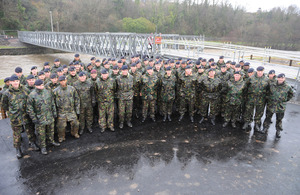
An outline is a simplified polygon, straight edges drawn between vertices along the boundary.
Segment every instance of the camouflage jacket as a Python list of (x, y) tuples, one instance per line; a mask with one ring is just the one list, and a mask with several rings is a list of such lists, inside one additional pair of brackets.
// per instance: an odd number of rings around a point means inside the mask
[(20, 87), (17, 89), (15, 89), (11, 86), (3, 93), (2, 98), (2, 106), (4, 110), (8, 112), (8, 116), (10, 119), (12, 125), (17, 126), (21, 126), (29, 123), (30, 119), (28, 114), (26, 112), (26, 105), (27, 99), (29, 92), (24, 86), (20, 84)]
[(101, 69), (102, 69), (101, 65), (99, 66), (94, 66), (93, 70), (94, 68), (97, 72), (98, 77), (100, 77), (101, 73)]
[(73, 87), (77, 90), (77, 94), (79, 95), (80, 101), (80, 107), (83, 108), (87, 108), (92, 107), (92, 99), (95, 97), (92, 97), (93, 93), (93, 91), (92, 93), (93, 88), (92, 84), (90, 80), (86, 80), (83, 82), (82, 82), (78, 80), (78, 81), (75, 82)]
[(141, 91), (142, 99), (145, 100), (156, 100), (157, 98), (157, 90), (159, 82), (159, 80), (156, 74), (152, 73), (154, 74), (150, 75), (147, 73), (142, 76), (141, 81)]
[(132, 76), (128, 73), (126, 76), (120, 75), (116, 78), (116, 86), (118, 98), (121, 100), (129, 100), (133, 99), (134, 92), (133, 89), (134, 80), (133, 82), (133, 76)]
[(174, 100), (175, 98), (175, 92), (176, 80), (176, 76), (173, 74), (172, 73), (169, 77), (167, 74), (165, 74), (160, 81), (160, 92), (161, 100), (165, 102)]
[(19, 78), (20, 80), (20, 84), (25, 85), (26, 85), (27, 81), (26, 83), (26, 79), (24, 75), (23, 75)]
[(239, 81), (237, 81), (231, 80), (227, 82), (226, 83), (223, 87), (222, 91), (223, 91), (226, 93), (225, 102), (229, 104), (230, 105), (239, 105), (242, 103), (244, 92), (245, 94), (246, 84), (245, 82), (241, 77)]
[(180, 78), (180, 91), (179, 93), (181, 97), (186, 98), (193, 98), (195, 97), (197, 82), (197, 78), (195, 74), (189, 75), (187, 76), (184, 72)]
[(3, 93), (10, 87), (5, 84), (3, 88), (0, 92), (0, 104), (2, 107), (2, 102), (1, 101)]
[(286, 108), (286, 102), (287, 102), (293, 97), (294, 93), (291, 87), (285, 82), (279, 85), (278, 82), (271, 84), (267, 99), (268, 99), (268, 107), (272, 113), (284, 113)]
[(91, 82), (92, 86), (92, 103), (94, 107), (94, 103), (95, 104), (97, 100), (96, 93), (96, 83), (99, 79), (97, 76), (96, 79), (93, 79), (92, 77), (86, 80), (89, 80)]
[(133, 77), (133, 84), (134, 96), (138, 96), (140, 95), (140, 91), (141, 81), (142, 74), (136, 70), (134, 74), (131, 69), (129, 72)]
[(225, 83), (227, 83), (227, 81), (229, 81), (231, 77), (231, 74), (227, 71), (223, 72), (220, 72), (219, 77), (219, 78), (224, 86)]
[(45, 88), (52, 90), (52, 91), (57, 88), (60, 84), (58, 83), (53, 83), (50, 79), (50, 83), (49, 81), (45, 86)]
[(98, 78), (95, 84), (95, 90), (98, 103), (104, 102), (113, 103), (114, 101), (114, 95), (116, 87), (115, 82), (115, 80), (109, 77), (105, 80), (104, 80), (101, 76), (99, 80)]
[(251, 95), (259, 96), (261, 97), (265, 97), (268, 92), (269, 88), (269, 84), (268, 79), (264, 74), (262, 77), (257, 77), (257, 73), (254, 74), (254, 75), (250, 77), (247, 81), (247, 92), (248, 96)]
[(77, 74), (74, 76), (73, 76), (69, 74), (66, 78), (67, 78), (67, 85), (74, 86), (74, 84), (77, 80), (78, 82), (78, 75)]
[(200, 86), (201, 90), (203, 93), (203, 97), (205, 98), (214, 99), (218, 99), (220, 94), (220, 92), (222, 88), (221, 80), (217, 77), (211, 78), (208, 76), (201, 81)]
[(28, 82), (25, 86), (27, 90), (28, 88), (29, 92), (31, 92), (35, 89), (35, 85), (31, 86), (28, 85)]
[(201, 73), (197, 72), (196, 74), (196, 78), (198, 83), (196, 87), (196, 92), (201, 92), (202, 88), (201, 90), (200, 84), (204, 78), (205, 79), (207, 76), (207, 74), (205, 72)]
[(56, 105), (58, 116), (60, 118), (65, 118), (69, 121), (77, 119), (77, 115), (75, 114), (80, 114), (80, 99), (75, 88), (71, 86), (67, 85), (66, 87), (59, 86), (53, 91), (54, 95), (54, 98)]
[(37, 89), (33, 90), (29, 95), (27, 101), (27, 112), (31, 119), (32, 119), (33, 123), (41, 125), (48, 125), (54, 122), (54, 118), (58, 117), (57, 116), (56, 107), (55, 105), (53, 96), (51, 91), (45, 88), (43, 90)]
[(269, 85), (274, 84), (278, 83), (277, 82), (277, 79), (276, 74), (273, 78), (273, 79), (268, 78)]
[(63, 67), (61, 65), (57, 66), (56, 67), (55, 63), (51, 69), (51, 73), (56, 73), (58, 68)]

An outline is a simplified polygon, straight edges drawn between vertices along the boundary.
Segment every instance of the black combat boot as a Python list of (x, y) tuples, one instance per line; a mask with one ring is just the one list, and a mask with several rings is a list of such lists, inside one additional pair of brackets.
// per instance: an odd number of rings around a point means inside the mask
[(80, 129), (79, 131), (79, 135), (82, 135), (84, 131), (84, 129)]
[(282, 131), (278, 130), (276, 132), (276, 138), (281, 138), (281, 132)]
[(153, 122), (157, 122), (156, 121), (155, 117), (153, 117), (151, 118)]
[(202, 124), (204, 120), (204, 117), (201, 116), (201, 118), (199, 122), (199, 124)]
[(144, 116), (142, 119), (142, 123), (144, 123), (146, 119)]
[(249, 126), (250, 125), (249, 122), (245, 122), (242, 128), (244, 130), (246, 130)]
[(92, 133), (93, 131), (91, 127), (88, 128), (89, 133)]
[(193, 124), (194, 122), (194, 117), (192, 116), (190, 116), (190, 120)]
[(235, 123), (236, 122), (232, 122), (231, 124), (233, 128), (236, 128), (237, 127)]
[(16, 155), (18, 159), (22, 158), (23, 156), (21, 149), (21, 147), (17, 147), (16, 150)]
[(171, 115), (167, 114), (169, 115), (167, 116), (169, 121), (171, 122), (172, 120), (171, 119)]
[(100, 132), (103, 133), (105, 130), (105, 128), (101, 128)]
[(35, 142), (29, 142), (29, 147), (33, 149), (34, 151), (38, 151), (39, 149), (39, 148), (36, 144)]
[(60, 144), (54, 141), (50, 144), (56, 147), (60, 146)]
[(182, 120), (184, 116), (185, 115), (180, 115), (178, 122), (179, 120), (179, 122), (182, 121)]
[(119, 128), (122, 129), (123, 129), (124, 125), (122, 121), (119, 125)]
[(165, 122), (167, 118), (167, 115), (165, 113), (163, 120), (163, 122)]
[(132, 121), (127, 121), (127, 126), (131, 128), (133, 126), (131, 122)]
[(228, 122), (225, 121), (222, 126), (224, 128), (228, 126)]
[(214, 127), (215, 125), (215, 117), (211, 117), (211, 123)]
[(43, 147), (42, 149), (41, 147), (41, 152), (43, 155), (47, 155), (48, 153), (45, 147)]

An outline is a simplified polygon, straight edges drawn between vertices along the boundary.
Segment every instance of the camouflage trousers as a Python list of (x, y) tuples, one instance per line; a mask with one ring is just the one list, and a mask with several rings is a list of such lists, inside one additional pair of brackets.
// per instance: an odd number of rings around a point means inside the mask
[(200, 104), (201, 105), (200, 110), (200, 115), (203, 117), (207, 117), (208, 115), (208, 109), (210, 105), (210, 114), (213, 118), (214, 117), (219, 113), (219, 98), (214, 99), (208, 98), (203, 98)]
[(104, 128), (110, 127), (108, 128), (115, 126), (113, 125), (114, 113), (114, 104), (110, 102), (102, 102), (100, 103), (99, 104), (99, 123), (100, 127), (106, 129)]
[(168, 115), (166, 114), (171, 115), (172, 113), (173, 104), (174, 100), (169, 100), (171, 101), (162, 101), (162, 107), (161, 105), (162, 109), (162, 114), (164, 115)]
[(141, 97), (138, 95), (137, 95), (133, 97), (133, 111), (136, 113), (138, 113), (140, 109), (141, 105)]
[(187, 106), (189, 111), (189, 116), (194, 116), (195, 102), (195, 98), (194, 98), (195, 96), (191, 97), (181, 97), (180, 100), (180, 104), (179, 111), (180, 115), (184, 115), (187, 110)]
[[(284, 112), (280, 113), (276, 113), (276, 130), (281, 131), (283, 130), (282, 123), (282, 121), (284, 117)], [(270, 112), (266, 112), (266, 117), (264, 121), (263, 126), (265, 128), (269, 128), (270, 126), (272, 117), (274, 113), (273, 113), (269, 111)]]
[(65, 140), (65, 132), (66, 130), (67, 122), (70, 122), (71, 128), (71, 135), (74, 136), (77, 134), (78, 134), (79, 127), (79, 123), (77, 119), (71, 120), (72, 121), (67, 121), (67, 119), (65, 118), (57, 118), (57, 125), (56, 123), (58, 132), (58, 138), (61, 139)]
[(258, 124), (259, 125), (261, 125), (261, 119), (264, 113), (265, 103), (265, 98), (257, 96), (251, 95), (252, 96), (248, 96), (248, 98), (246, 104), (244, 116), (244, 121), (247, 122), (251, 123), (253, 119), (253, 113), (255, 109), (255, 111), (254, 122)]
[(132, 117), (133, 104), (133, 100), (132, 99), (130, 100), (120, 100), (120, 98), (118, 102), (119, 112), (119, 122), (122, 123), (123, 123), (125, 119), (125, 115), (126, 115), (126, 119), (127, 121), (131, 121)]
[(239, 119), (241, 113), (239, 112), (241, 107), (241, 105), (240, 104), (236, 105), (231, 105), (227, 102), (224, 113), (224, 119), (226, 122), (230, 122), (230, 121), (234, 123)]
[(80, 112), (79, 121), (80, 129), (84, 130), (85, 126), (85, 125), (89, 128), (91, 128), (93, 123), (93, 108), (90, 106), (84, 108), (80, 108)]
[(54, 122), (48, 125), (35, 125), (36, 131), (38, 136), (39, 144), (40, 147), (43, 148), (47, 146), (46, 142), (47, 140), (51, 143), (55, 142), (54, 141)]
[(219, 110), (220, 108), (219, 113), (220, 113), (223, 118), (224, 116), (226, 111), (225, 111), (227, 108), (228, 103), (226, 101), (225, 103), (226, 94), (221, 94), (220, 103), (220, 105)]
[(147, 118), (148, 113), (148, 109), (150, 109), (150, 118), (154, 118), (155, 116), (155, 110), (156, 100), (142, 100), (143, 107), (142, 108), (142, 116), (143, 118)]
[(33, 135), (30, 135), (28, 132), (34, 132), (34, 127), (32, 125), (28, 124), (27, 124), (24, 126), (26, 127), (21, 126), (17, 126), (11, 125), (13, 132), (13, 145), (16, 149), (17, 148), (21, 146), (21, 133), (22, 133), (24, 129), (24, 127), (27, 134), (29, 141), (34, 142), (36, 138), (35, 134), (33, 133)]
[(202, 93), (200, 92), (196, 92), (195, 107), (196, 110), (200, 110), (201, 106), (202, 97)]

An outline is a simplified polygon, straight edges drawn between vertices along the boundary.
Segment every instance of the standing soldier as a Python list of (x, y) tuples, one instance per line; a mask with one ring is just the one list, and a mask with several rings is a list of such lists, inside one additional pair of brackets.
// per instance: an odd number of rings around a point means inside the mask
[(94, 68), (97, 72), (97, 73), (100, 77), (101, 73), (101, 67), (102, 69), (101, 64), (101, 62), (98, 58), (95, 62), (95, 64)]
[(97, 80), (99, 80), (97, 73), (97, 70), (93, 69), (91, 72), (91, 78), (89, 79), (92, 85), (92, 98), (93, 114), (93, 120), (95, 124), (98, 123), (99, 114), (98, 107), (97, 99), (96, 94), (96, 84)]
[(69, 75), (65, 78), (67, 78), (67, 84), (71, 86), (74, 86), (74, 84), (77, 80), (78, 82), (78, 76), (76, 72), (75, 67), (70, 67), (69, 70)]
[(60, 86), (57, 87), (54, 91), (54, 95), (55, 101), (57, 108), (57, 116), (58, 114), (57, 122), (58, 136), (59, 140), (58, 140), (61, 144), (65, 139), (65, 129), (67, 125), (67, 122), (70, 122), (71, 126), (71, 135), (75, 137), (75, 138), (79, 138), (80, 137), (78, 133), (79, 125), (79, 123), (77, 117), (80, 113), (80, 100), (75, 88), (71, 86), (67, 85), (67, 81), (65, 76), (64, 75), (59, 77)]
[(52, 73), (56, 73), (58, 68), (62, 67), (61, 66), (60, 61), (59, 59), (55, 59), (54, 62), (54, 64), (51, 70)]
[(29, 145), (35, 150), (39, 150), (35, 143), (36, 138), (34, 132), (34, 127), (30, 123), (30, 119), (26, 111), (26, 103), (29, 92), (22, 84), (21, 86), (18, 76), (12, 75), (10, 79), (11, 84), (7, 90), (3, 93), (1, 103), (2, 101), (2, 106), (5, 111), (8, 112), (8, 116), (10, 119), (11, 125), (13, 132), (13, 142), (16, 149), (16, 154), (17, 158), (22, 158), (23, 155), (21, 149), (21, 134), (23, 130), (27, 130), (26, 131), (29, 141)]
[(130, 67), (129, 73), (133, 76), (133, 88), (134, 92), (133, 103), (133, 109), (135, 113), (136, 118), (139, 118), (139, 112), (141, 103), (140, 102), (140, 94), (141, 76), (142, 76), (140, 72), (137, 71), (136, 63), (132, 63)]
[(250, 126), (253, 119), (253, 113), (255, 108), (255, 115), (254, 120), (255, 122), (254, 131), (260, 131), (261, 121), (262, 116), (263, 116), (265, 104), (266, 102), (266, 94), (268, 93), (269, 87), (268, 79), (265, 77), (264, 72), (264, 67), (260, 66), (257, 69), (257, 71), (254, 76), (250, 77), (247, 81), (247, 96), (245, 112), (244, 117), (245, 122), (243, 126), (244, 131), (245, 130)]
[(85, 127), (85, 123), (87, 127), (87, 128), (90, 133), (92, 133), (93, 114), (92, 103), (92, 90), (93, 88), (91, 83), (90, 80), (87, 80), (87, 77), (85, 72), (80, 72), (79, 75), (79, 80), (74, 83), (74, 88), (76, 89), (80, 99), (80, 112), (79, 121), (80, 129), (79, 134), (82, 135), (84, 131)]
[(200, 114), (201, 102), (203, 98), (202, 96), (203, 96), (202, 90), (199, 84), (200, 83), (201, 83), (203, 79), (207, 77), (207, 74), (205, 73), (205, 69), (201, 64), (197, 71), (196, 75), (197, 83), (198, 83), (196, 87), (196, 92), (195, 99), (196, 97), (195, 104), (195, 110), (197, 110), (197, 114)]
[(52, 73), (50, 77), (50, 82), (48, 82), (45, 86), (45, 88), (50, 89), (51, 89), (52, 93), (53, 91), (53, 90), (59, 86), (58, 79), (58, 75), (56, 73)]
[(239, 119), (241, 107), (243, 102), (242, 101), (243, 97), (246, 87), (245, 83), (241, 77), (241, 73), (239, 72), (235, 72), (234, 75), (234, 80), (229, 80), (231, 81), (226, 82), (222, 91), (224, 91), (226, 96), (225, 97), (224, 102), (226, 107), (224, 110), (224, 117), (225, 123), (224, 121), (223, 127), (226, 127), (231, 120), (232, 127), (236, 129), (236, 121)]
[(28, 89), (29, 93), (35, 89), (35, 88), (34, 84), (36, 80), (34, 76), (32, 75), (28, 75), (26, 79), (27, 81), (27, 83), (25, 87)]
[(73, 61), (74, 63), (77, 62), (81, 63), (80, 55), (79, 54), (75, 54), (74, 57)]
[(39, 79), (35, 81), (35, 85), (36, 89), (31, 92), (28, 97), (27, 102), (27, 112), (30, 117), (35, 125), (35, 128), (38, 135), (39, 145), (41, 149), (41, 153), (45, 155), (47, 154), (46, 145), (46, 139), (54, 146), (60, 146), (60, 144), (54, 141), (54, 120), (57, 116), (56, 109), (53, 96), (51, 91), (44, 88), (44, 85), (42, 80)]
[(270, 90), (268, 96), (268, 108), (267, 108), (270, 112), (266, 113), (266, 117), (264, 121), (263, 126), (264, 127), (262, 133), (266, 133), (268, 130), (270, 126), (271, 120), (274, 113), (276, 113), (276, 138), (280, 138), (281, 136), (281, 131), (283, 131), (282, 122), (283, 117), (284, 119), (284, 115), (286, 107), (286, 102), (288, 102), (293, 96), (293, 91), (291, 87), (285, 82), (285, 75), (283, 74), (279, 74), (277, 78), (277, 82), (271, 84), (270, 86)]
[(38, 76), (38, 73), (37, 66), (33, 66), (32, 65), (30, 74), (33, 75), (37, 80)]
[(224, 56), (220, 56), (218, 61), (217, 64), (217, 65), (220, 69), (222, 65), (225, 65), (224, 58)]
[(156, 74), (154, 74), (153, 69), (151, 66), (149, 66), (145, 69), (147, 69), (147, 73), (141, 77), (141, 85), (142, 85), (141, 89), (142, 103), (142, 122), (145, 122), (147, 116), (148, 108), (150, 108), (150, 117), (154, 123), (155, 121), (155, 106), (157, 98), (157, 90), (159, 82), (159, 80)]
[(173, 103), (175, 99), (175, 93), (176, 77), (173, 73), (172, 75), (172, 69), (169, 65), (167, 68), (166, 66), (166, 71), (161, 80), (160, 79), (160, 84), (161, 94), (160, 92), (162, 103), (162, 110), (164, 118), (163, 117), (163, 122), (165, 122), (168, 116), (168, 120), (171, 121), (171, 117), (173, 105)]
[[(227, 83), (231, 77), (231, 75), (227, 70), (227, 68), (225, 64), (223, 65), (221, 65), (221, 71), (219, 75), (219, 79), (221, 80), (222, 85), (228, 84)], [(220, 98), (220, 111), (221, 117), (224, 117), (226, 105), (225, 101), (226, 97), (226, 94), (222, 92)]]
[(104, 132), (107, 127), (112, 131), (115, 131), (113, 122), (114, 116), (114, 101), (115, 83), (114, 79), (110, 78), (109, 75), (108, 71), (106, 69), (102, 69), (100, 79), (97, 79), (95, 86), (97, 100), (99, 107), (98, 105), (99, 113), (99, 123), (101, 130), (101, 132)]
[(208, 117), (208, 108), (210, 105), (210, 116), (211, 124), (215, 126), (215, 117), (218, 113), (219, 112), (220, 92), (222, 88), (221, 82), (220, 79), (215, 76), (215, 70), (211, 68), (208, 72), (208, 77), (205, 77), (200, 84), (201, 90), (202, 92), (203, 90), (203, 98), (200, 105), (200, 110), (201, 118), (199, 122), (200, 124), (204, 121), (204, 117)]
[(185, 71), (181, 76), (179, 79), (180, 79), (180, 93), (179, 91), (180, 97), (180, 107), (179, 111), (180, 115), (179, 122), (183, 119), (184, 115), (187, 110), (186, 108), (188, 105), (190, 119), (193, 124), (194, 120), (195, 102), (195, 97), (197, 80), (196, 76), (192, 74), (192, 67), (189, 65), (185, 67)]
[(24, 75), (23, 76), (22, 68), (20, 67), (16, 67), (15, 69), (15, 73), (18, 77), (20, 80), (20, 84), (25, 85), (26, 83), (26, 79)]
[(118, 97), (119, 118), (119, 128), (122, 129), (124, 125), (124, 120), (126, 114), (126, 118), (128, 127), (132, 127), (131, 118), (132, 120), (133, 94), (134, 96), (133, 85), (133, 78), (128, 72), (128, 66), (123, 64), (122, 69), (122, 74), (118, 76), (116, 80)]

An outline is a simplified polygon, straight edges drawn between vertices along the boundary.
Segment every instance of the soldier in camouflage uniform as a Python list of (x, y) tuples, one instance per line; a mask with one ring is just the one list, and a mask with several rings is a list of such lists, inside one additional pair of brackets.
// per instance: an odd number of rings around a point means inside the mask
[(150, 65), (146, 69), (147, 73), (142, 76), (141, 81), (141, 87), (142, 107), (142, 122), (145, 122), (146, 119), (148, 114), (148, 109), (150, 109), (150, 117), (154, 123), (156, 121), (155, 118), (155, 108), (157, 97), (157, 90), (159, 82), (159, 80), (156, 74), (154, 74), (153, 69)]
[(264, 127), (262, 133), (266, 133), (268, 130), (270, 126), (271, 120), (274, 113), (276, 113), (276, 138), (280, 138), (281, 136), (281, 131), (283, 131), (282, 122), (283, 117), (284, 119), (284, 115), (286, 107), (286, 102), (288, 102), (291, 98), (292, 100), (293, 94), (294, 94), (292, 89), (285, 81), (285, 75), (283, 74), (279, 74), (275, 83), (271, 83), (270, 88), (268, 95), (268, 108), (267, 108), (270, 112), (266, 113), (266, 117), (264, 121), (263, 126)]
[(207, 74), (205, 73), (205, 69), (201, 64), (197, 70), (196, 75), (197, 83), (196, 87), (195, 102), (195, 110), (197, 110), (197, 114), (200, 114), (200, 111), (201, 107), (200, 109), (203, 94), (201, 88), (199, 84), (201, 83), (203, 79), (207, 77)]
[(112, 131), (116, 131), (114, 129), (114, 121), (113, 123), (114, 115), (114, 95), (116, 86), (115, 83), (114, 79), (110, 78), (109, 75), (108, 71), (106, 69), (102, 69), (100, 79), (97, 80), (95, 86), (97, 100), (99, 107), (99, 123), (101, 130), (101, 132), (104, 132), (107, 127)]
[(215, 70), (211, 68), (208, 72), (208, 77), (206, 77), (201, 81), (200, 86), (201, 90), (203, 93), (203, 98), (200, 105), (200, 110), (201, 118), (199, 122), (200, 124), (203, 122), (204, 118), (208, 116), (208, 108), (210, 105), (210, 120), (212, 125), (215, 125), (215, 117), (218, 113), (219, 112), (220, 92), (222, 88), (222, 85), (220, 79), (215, 76)]
[(25, 87), (29, 90), (29, 93), (35, 89), (35, 88), (34, 84), (36, 80), (34, 76), (32, 75), (28, 75), (26, 79), (27, 82)]
[(222, 65), (225, 65), (224, 56), (220, 56), (218, 61), (217, 64), (217, 65), (220, 69)]
[(43, 81), (39, 79), (35, 81), (36, 89), (31, 92), (28, 97), (27, 102), (27, 112), (30, 117), (35, 125), (35, 128), (38, 136), (39, 144), (41, 149), (41, 153), (45, 155), (47, 154), (46, 145), (46, 138), (53, 146), (58, 146), (61, 144), (54, 142), (54, 120), (57, 116), (56, 109), (53, 96), (51, 91), (44, 88)]
[(67, 85), (74, 86), (74, 83), (78, 81), (78, 76), (76, 72), (75, 67), (70, 67), (69, 70), (69, 75), (65, 78), (67, 78)]
[(94, 68), (97, 72), (97, 74), (100, 78), (101, 72), (101, 67), (102, 69), (101, 64), (101, 62), (98, 58), (95, 62), (95, 64)]
[[(7, 89), (8, 89), (10, 85), (10, 80), (9, 82), (10, 78), (11, 77), (6, 77), (4, 80), (4, 85), (1, 91), (0, 92), (0, 105), (2, 108), (2, 101), (1, 103), (2, 95)], [(3, 120), (5, 118), (7, 118), (6, 113), (5, 112), (1, 113), (5, 115), (2, 115)], [(3, 108), (2, 109), (3, 111)]]
[(131, 118), (132, 120), (133, 95), (134, 97), (133, 84), (134, 84), (133, 77), (128, 72), (128, 66), (123, 64), (122, 69), (122, 74), (117, 77), (116, 79), (117, 91), (118, 98), (119, 118), (119, 128), (122, 129), (124, 124), (125, 116), (126, 114), (126, 118), (128, 127), (132, 127)]
[(269, 89), (269, 84), (268, 80), (265, 76), (263, 70), (264, 72), (264, 67), (260, 66), (257, 69), (257, 71), (254, 76), (250, 77), (247, 81), (247, 94), (246, 107), (244, 117), (245, 124), (244, 122), (243, 128), (245, 131), (249, 127), (253, 119), (253, 113), (255, 108), (255, 115), (254, 120), (255, 122), (254, 131), (260, 131), (261, 121), (262, 116), (263, 116), (265, 104), (266, 104), (266, 94), (268, 93)]
[(161, 92), (160, 92), (162, 103), (162, 112), (164, 117), (163, 120), (165, 122), (168, 116), (168, 120), (171, 121), (171, 117), (173, 105), (173, 103), (175, 99), (175, 91), (176, 81), (176, 77), (173, 73), (172, 75), (172, 70), (170, 66), (168, 66), (167, 68), (166, 66), (166, 71), (161, 80), (160, 81), (160, 88)]
[(224, 92), (226, 96), (225, 97), (224, 102), (226, 106), (225, 108), (224, 117), (225, 123), (224, 121), (223, 127), (226, 127), (231, 120), (232, 127), (236, 129), (236, 121), (238, 120), (240, 116), (240, 112), (239, 112), (241, 109), (243, 96), (245, 92), (246, 86), (245, 82), (244, 81), (241, 77), (241, 73), (239, 72), (235, 72), (234, 75), (234, 80), (231, 80), (227, 82), (226, 83), (223, 87), (222, 91)]
[(79, 128), (79, 124), (77, 115), (81, 114), (80, 113), (80, 99), (75, 88), (69, 85), (67, 85), (67, 81), (65, 76), (64, 75), (59, 77), (60, 86), (57, 87), (53, 92), (56, 105), (58, 118), (57, 119), (57, 125), (59, 142), (63, 142), (65, 139), (65, 129), (67, 125), (67, 121), (71, 123), (71, 135), (72, 135), (76, 138), (80, 137), (78, 133)]
[[(275, 70), (270, 70), (268, 74), (268, 80), (270, 87), (272, 84), (276, 84), (277, 80), (277, 78), (275, 74)], [(271, 114), (270, 109), (269, 111), (268, 101), (268, 97), (266, 100), (266, 116)], [(272, 120), (269, 121), (272, 123)]]
[(62, 67), (60, 63), (60, 60), (59, 59), (55, 59), (54, 62), (54, 64), (51, 70), (51, 73), (57, 73), (58, 68)]
[(93, 115), (93, 120), (95, 124), (98, 123), (99, 114), (98, 107), (97, 99), (96, 94), (96, 84), (97, 80), (99, 80), (97, 72), (97, 70), (93, 69), (91, 72), (91, 78), (87, 79), (91, 82), (92, 86), (92, 99)]
[(92, 133), (93, 115), (92, 101), (93, 97), (92, 98), (93, 93), (92, 92), (93, 88), (92, 83), (88, 80), (85, 72), (80, 72), (79, 75), (79, 80), (74, 83), (74, 88), (76, 89), (80, 99), (80, 112), (79, 121), (80, 129), (79, 134), (82, 135), (86, 126), (89, 132)]
[(25, 85), (26, 83), (26, 79), (24, 75), (23, 76), (22, 68), (20, 67), (16, 67), (15, 69), (15, 73), (18, 77), (20, 80), (20, 84)]
[(139, 112), (141, 103), (140, 94), (141, 80), (142, 74), (137, 70), (136, 63), (132, 63), (130, 68), (129, 72), (133, 77), (133, 83), (134, 81), (133, 88), (134, 92), (133, 103), (133, 110), (135, 113), (136, 118), (139, 118)]
[[(224, 65), (219, 66), (221, 67), (221, 71), (219, 75), (219, 79), (221, 80), (222, 85), (224, 85), (230, 80), (231, 76), (231, 75), (227, 70), (225, 63)], [(226, 105), (225, 98), (226, 100), (226, 94), (222, 92), (220, 98), (220, 111), (219, 111), (222, 117), (224, 117)]]
[(58, 79), (58, 75), (56, 73), (52, 73), (50, 77), (50, 81), (45, 85), (45, 88), (49, 89), (53, 92), (54, 89), (59, 86)]
[(3, 94), (1, 100), (4, 111), (8, 112), (8, 116), (10, 119), (11, 125), (13, 132), (13, 144), (16, 149), (17, 158), (22, 158), (21, 143), (21, 133), (25, 128), (31, 147), (35, 150), (39, 150), (35, 143), (36, 137), (34, 133), (34, 127), (30, 123), (30, 119), (26, 111), (26, 103), (29, 92), (22, 84), (21, 86), (18, 76), (12, 75), (10, 78), (11, 85), (9, 87)]
[(179, 91), (180, 97), (180, 106), (179, 110), (180, 116), (179, 121), (181, 121), (182, 120), (184, 115), (187, 110), (186, 108), (188, 105), (189, 114), (191, 122), (194, 122), (195, 101), (195, 100), (197, 80), (196, 75), (195, 76), (192, 72), (192, 67), (189, 65), (185, 67), (185, 71), (181, 76), (179, 79), (180, 79), (180, 93)]

